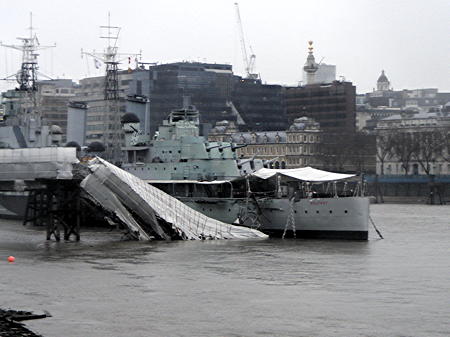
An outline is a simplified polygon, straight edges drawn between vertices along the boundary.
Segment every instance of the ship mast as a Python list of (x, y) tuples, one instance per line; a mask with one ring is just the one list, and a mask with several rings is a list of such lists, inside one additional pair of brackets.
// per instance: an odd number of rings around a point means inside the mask
[(30, 11), (30, 27), (28, 28), (30, 32), (29, 37), (17, 37), (23, 43), (19, 45), (11, 45), (0, 42), (0, 46), (17, 50), (22, 51), (22, 61), (20, 70), (15, 74), (6, 77), (4, 80), (13, 80), (15, 78), (18, 84), (17, 90), (19, 91), (28, 93), (31, 99), (35, 113), (37, 108), (36, 96), (35, 94), (37, 90), (37, 76), (39, 75), (48, 78), (49, 77), (39, 72), (38, 62), (37, 59), (39, 55), (37, 51), (55, 47), (57, 44), (46, 46), (41, 45), (36, 34), (34, 32), (32, 13)]
[[(107, 40), (107, 48), (102, 52), (85, 52), (81, 49), (81, 56), (87, 55), (93, 58), (97, 69), (102, 63), (105, 64), (104, 95), (104, 99), (106, 102), (106, 110), (103, 115), (104, 128), (103, 133), (103, 142), (107, 149), (107, 155), (116, 161), (120, 159), (121, 138), (119, 133), (120, 129), (120, 111), (119, 102), (120, 100), (118, 75), (120, 62), (128, 58), (130, 63), (133, 56), (136, 59), (141, 56), (141, 53), (119, 53), (117, 45), (121, 27), (111, 25), (111, 19), (109, 11), (108, 14), (108, 24), (100, 27), (102, 31), (100, 38)], [(129, 63), (129, 72), (131, 70)]]

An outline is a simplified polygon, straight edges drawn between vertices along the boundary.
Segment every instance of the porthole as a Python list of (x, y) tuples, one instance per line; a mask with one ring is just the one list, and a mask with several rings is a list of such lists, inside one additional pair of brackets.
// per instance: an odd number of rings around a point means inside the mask
[(305, 214), (309, 213), (307, 212), (309, 211), (305, 210)]
[(332, 214), (332, 210), (330, 210), (329, 213)]
[(348, 213), (347, 209), (346, 211), (345, 209), (344, 213)]

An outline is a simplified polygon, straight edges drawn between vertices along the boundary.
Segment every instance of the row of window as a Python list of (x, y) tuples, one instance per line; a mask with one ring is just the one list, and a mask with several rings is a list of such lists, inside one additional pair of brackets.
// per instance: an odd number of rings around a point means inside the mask
[(304, 147), (300, 145), (290, 145), (289, 147), (288, 145), (287, 152), (289, 154), (313, 154), (314, 150), (314, 147), (312, 146), (304, 146)]
[[(105, 130), (105, 125), (103, 124), (90, 124), (92, 125), (87, 125), (86, 128), (87, 131), (104, 130)], [(108, 130), (116, 130), (120, 129), (120, 126), (113, 124), (108, 124), (107, 127)]]
[[(406, 172), (401, 164), (387, 164), (386, 168), (384, 173), (389, 175), (390, 174), (403, 174)], [(445, 173), (445, 164), (434, 164), (430, 169), (430, 173), (439, 175), (440, 174), (450, 174), (450, 164), (447, 164), (447, 170)], [(413, 175), (426, 174), (426, 173), (420, 165), (416, 163), (408, 165), (408, 173)]]
[(49, 119), (65, 119), (63, 120), (67, 119), (67, 115), (65, 114), (57, 114), (47, 113), (43, 113), (43, 117)]
[(103, 119), (103, 116), (98, 116), (100, 115), (95, 116), (91, 116), (93, 115), (87, 117), (87, 121), (103, 121), (104, 117)]
[(240, 153), (242, 154), (249, 155), (247, 154), (254, 155), (252, 154), (260, 155), (265, 154), (274, 155), (278, 155), (283, 154), (287, 151), (285, 151), (285, 147), (273, 146), (265, 146), (261, 147), (249, 146), (251, 147), (247, 147), (240, 149)]
[(92, 125), (87, 125), (86, 128), (87, 131), (91, 131), (104, 130), (104, 125), (102, 124), (96, 124)]
[(306, 158), (296, 157), (292, 158), (289, 158), (289, 164), (294, 165), (302, 166), (304, 165), (306, 166), (308, 161), (307, 160)]
[(239, 154), (248, 155), (283, 155), (288, 154), (293, 155), (297, 154), (310, 155), (314, 154), (314, 146), (290, 145), (288, 146), (251, 146), (243, 148), (239, 150)]
[[(306, 135), (299, 135), (291, 134), (289, 135), (288, 136), (288, 141), (295, 142), (307, 142), (308, 140), (308, 136)], [(309, 142), (319, 142), (320, 140), (320, 136), (309, 135)]]

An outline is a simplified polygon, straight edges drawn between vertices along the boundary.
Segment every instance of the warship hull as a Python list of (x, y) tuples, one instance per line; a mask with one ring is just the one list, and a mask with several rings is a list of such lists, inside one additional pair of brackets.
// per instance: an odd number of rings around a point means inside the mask
[[(241, 225), (255, 228), (273, 237), (281, 237), (285, 233), (285, 237), (293, 237), (302, 238), (335, 239), (368, 240), (369, 197), (346, 197), (344, 198), (325, 198), (303, 199), (293, 203), (286, 199), (269, 198), (262, 200), (258, 200), (258, 205), (248, 203), (246, 199), (224, 198), (197, 199), (193, 198), (180, 198), (184, 203), (206, 215), (231, 224), (241, 219)], [(293, 222), (287, 221), (293, 213)], [(250, 210), (243, 212), (244, 207)]]
[(26, 192), (0, 192), (0, 218), (7, 219), (11, 218), (12, 219), (22, 219), (25, 217), (26, 205), (27, 207), (28, 193)]

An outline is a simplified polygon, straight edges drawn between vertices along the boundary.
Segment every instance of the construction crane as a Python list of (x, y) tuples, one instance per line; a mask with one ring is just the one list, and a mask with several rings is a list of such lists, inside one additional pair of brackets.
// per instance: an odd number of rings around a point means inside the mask
[(250, 46), (250, 56), (248, 57), (247, 51), (242, 24), (239, 7), (239, 5), (237, 2), (235, 3), (237, 22), (242, 52), (243, 59), (246, 73), (246, 78), (255, 80), (259, 79), (259, 75), (254, 72), (255, 63), (256, 59), (256, 55), (253, 52), (252, 48)]

